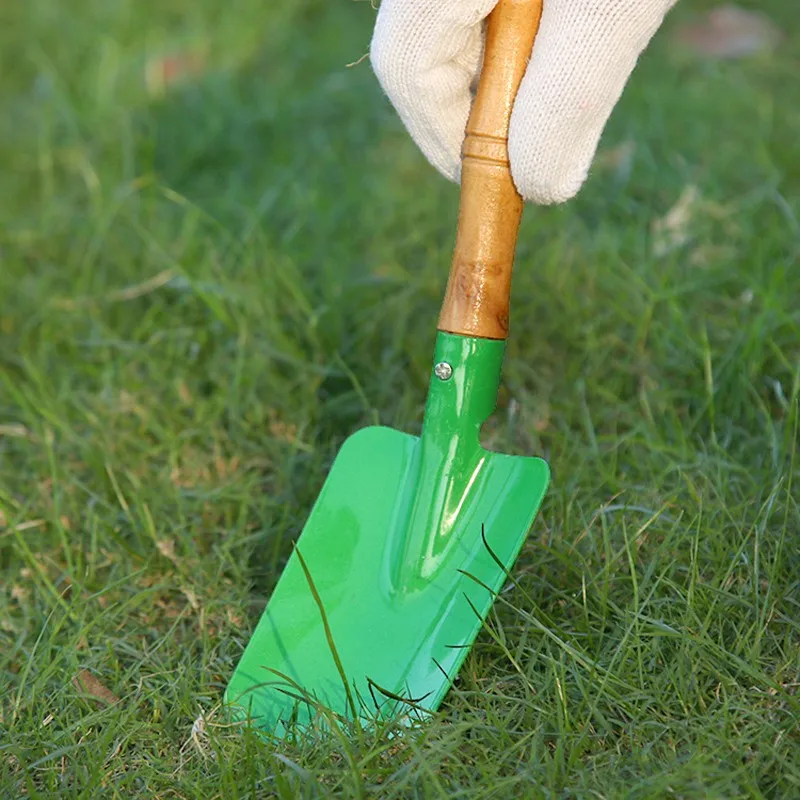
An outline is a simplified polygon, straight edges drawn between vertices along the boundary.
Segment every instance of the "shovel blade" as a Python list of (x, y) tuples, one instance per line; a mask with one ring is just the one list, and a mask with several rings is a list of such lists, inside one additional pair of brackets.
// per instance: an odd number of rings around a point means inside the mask
[(248, 717), (255, 726), (281, 738), (298, 724), (302, 729), (315, 719), (327, 728), (333, 712), (341, 718), (423, 717), (436, 709), (448, 690), (518, 554), (545, 493), (549, 478), (548, 465), (541, 459), (506, 455), (483, 450), (476, 439), (469, 447), (412, 436), (384, 427), (369, 427), (351, 436), (341, 449), (278, 584), (230, 682), (225, 699), (240, 717)]

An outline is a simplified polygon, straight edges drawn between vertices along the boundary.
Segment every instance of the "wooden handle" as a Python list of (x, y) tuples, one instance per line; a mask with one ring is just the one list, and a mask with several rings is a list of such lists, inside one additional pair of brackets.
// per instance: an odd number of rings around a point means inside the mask
[(542, 0), (500, 0), (488, 18), (483, 63), (479, 85), (467, 125), (462, 152), (461, 190), (458, 226), (454, 255), (438, 326), (439, 330), (463, 335), (493, 339), (505, 339), (508, 333), (509, 305), (512, 270), (523, 202), (512, 181), (509, 165), (507, 143), (510, 117), (515, 97), (529, 60), (542, 11)]

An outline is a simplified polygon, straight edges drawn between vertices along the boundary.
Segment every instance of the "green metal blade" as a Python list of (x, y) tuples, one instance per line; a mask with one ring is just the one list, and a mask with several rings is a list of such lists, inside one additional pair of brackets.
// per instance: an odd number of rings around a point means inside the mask
[[(434, 362), (448, 364), (453, 372), (447, 379), (432, 375), (421, 438), (382, 427), (365, 428), (350, 437), (341, 449), (280, 580), (227, 688), (226, 703), (264, 730), (282, 737), (294, 725), (306, 726), (318, 713), (318, 704), (345, 719), (385, 717), (434, 711), (445, 696), (518, 554), (547, 489), (550, 472), (544, 460), (488, 452), (479, 445), (480, 428), (495, 407), (504, 342), (439, 333)], [(446, 377), (447, 368), (435, 370)]]

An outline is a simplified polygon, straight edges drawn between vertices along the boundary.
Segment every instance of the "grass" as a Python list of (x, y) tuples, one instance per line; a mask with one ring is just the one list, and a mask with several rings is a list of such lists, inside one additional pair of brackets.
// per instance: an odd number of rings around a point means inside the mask
[[(754, 3), (781, 24), (785, 39), (775, 55), (708, 63), (676, 50), (669, 33), (711, 3), (684, 0), (644, 59), (609, 126), (594, 173), (578, 199), (561, 208), (527, 209), (518, 250), (510, 341), (499, 405), (485, 435), (498, 450), (545, 455), (553, 470), (553, 485), (514, 573), (518, 584), (499, 601), (443, 708), (418, 736), (393, 739), (384, 733), (272, 749), (253, 735), (223, 726), (218, 708), (224, 688), (343, 438), (365, 424), (378, 422), (418, 431), (436, 319), (452, 245), (458, 195), (417, 154), (363, 62), (374, 17), (370, 4), (316, 0), (136, 3), (129, 0), (33, 1), (0, 9), (0, 238), (0, 795), (7, 797), (422, 797), (786, 798), (800, 795), (800, 487), (798, 445), (800, 378), (800, 109), (797, 13), (782, 0)], [(145, 80), (148, 64), (167, 53), (198, 51), (205, 69), (164, 92)], [(658, 223), (680, 200), (687, 211), (673, 228)]]

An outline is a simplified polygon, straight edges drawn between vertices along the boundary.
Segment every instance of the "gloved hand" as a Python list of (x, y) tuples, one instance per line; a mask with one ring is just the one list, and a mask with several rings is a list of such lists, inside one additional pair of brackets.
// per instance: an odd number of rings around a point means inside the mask
[[(509, 152), (512, 176), (520, 194), (528, 201), (542, 205), (562, 202), (574, 196), (585, 181), (604, 127), (638, 59), (676, 0), (544, 0), (541, 22), (531, 58), (516, 99), (510, 123)], [(381, 0), (370, 52), (371, 63), (381, 85), (410, 134), (430, 162), (446, 177), (458, 182), (460, 173), (460, 151), (482, 55), (483, 22), (498, 0)]]

